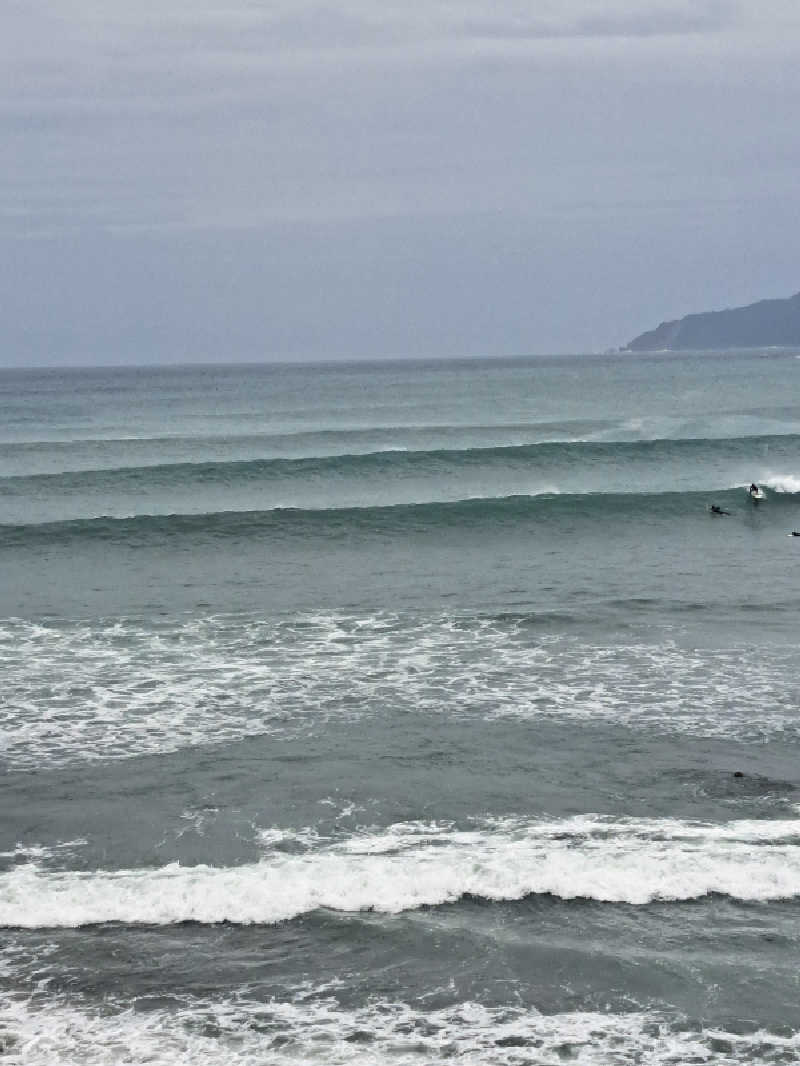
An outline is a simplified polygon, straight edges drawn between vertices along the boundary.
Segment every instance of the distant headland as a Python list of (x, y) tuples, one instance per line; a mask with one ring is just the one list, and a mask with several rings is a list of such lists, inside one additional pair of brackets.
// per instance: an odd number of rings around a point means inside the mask
[(623, 351), (690, 350), (763, 347), (800, 347), (800, 292), (787, 299), (766, 299), (746, 306), (718, 311), (690, 314), (681, 319), (661, 323), (658, 327), (642, 334), (630, 341)]

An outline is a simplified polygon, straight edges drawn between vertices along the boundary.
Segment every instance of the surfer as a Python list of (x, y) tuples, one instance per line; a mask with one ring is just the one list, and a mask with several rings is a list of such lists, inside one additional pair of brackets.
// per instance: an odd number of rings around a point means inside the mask
[(796, 531), (793, 530), (790, 535), (794, 537), (800, 537), (800, 532)]
[(717, 505), (711, 505), (710, 510), (714, 515), (730, 516), (730, 512), (724, 510)]
[(758, 485), (752, 482), (749, 488), (749, 493), (752, 495), (758, 495), (759, 491)]

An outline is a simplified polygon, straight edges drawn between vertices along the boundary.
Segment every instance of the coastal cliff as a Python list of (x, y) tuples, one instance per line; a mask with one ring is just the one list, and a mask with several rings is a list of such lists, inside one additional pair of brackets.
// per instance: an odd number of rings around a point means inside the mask
[(690, 314), (681, 319), (661, 323), (659, 326), (636, 337), (625, 346), (629, 351), (686, 350), (763, 347), (774, 346), (787, 347), (800, 346), (800, 292), (787, 299), (767, 299), (746, 306), (718, 311)]

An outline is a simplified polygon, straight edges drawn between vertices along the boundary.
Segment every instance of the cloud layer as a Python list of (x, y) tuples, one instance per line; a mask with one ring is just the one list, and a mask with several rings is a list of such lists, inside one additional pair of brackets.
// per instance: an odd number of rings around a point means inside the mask
[[(607, 346), (668, 315), (797, 289), (789, 248), (796, 243), (798, 142), (792, 102), (800, 88), (794, 50), (800, 15), (786, 0), (771, 0), (757, 8), (730, 0), (540, 0), (536, 3), (434, 0), (381, 4), (230, 0), (64, 0), (58, 5), (13, 0), (6, 6), (0, 68), (0, 234), (13, 253), (0, 276), (10, 324), (8, 360), (81, 357), (90, 349), (172, 356), (202, 341), (212, 354), (233, 334), (241, 355), (492, 353)], [(158, 328), (142, 329), (136, 309), (162, 306)]]

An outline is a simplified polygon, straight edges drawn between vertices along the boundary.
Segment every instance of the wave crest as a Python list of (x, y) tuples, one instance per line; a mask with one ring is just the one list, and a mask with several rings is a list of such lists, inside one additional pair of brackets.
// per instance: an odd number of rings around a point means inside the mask
[(641, 905), (656, 901), (691, 900), (715, 893), (746, 901), (789, 899), (800, 895), (800, 820), (737, 821), (716, 825), (665, 819), (614, 819), (586, 816), (558, 821), (529, 823), (503, 820), (463, 831), (449, 826), (405, 824), (349, 838), (297, 855), (270, 852), (258, 863), (232, 867), (166, 865), (158, 869), (83, 872), (47, 870), (34, 863), (17, 866), (0, 877), (0, 926), (32, 928), (76, 927), (112, 922), (161, 925), (192, 921), (203, 923), (275, 924), (321, 909), (343, 912), (374, 911), (389, 914), (455, 902), (465, 897), (508, 902), (535, 895)]

